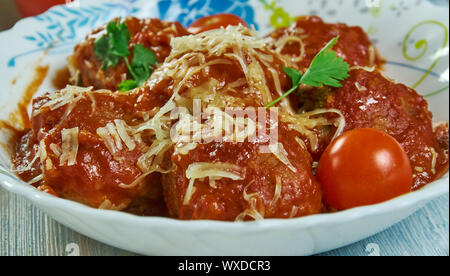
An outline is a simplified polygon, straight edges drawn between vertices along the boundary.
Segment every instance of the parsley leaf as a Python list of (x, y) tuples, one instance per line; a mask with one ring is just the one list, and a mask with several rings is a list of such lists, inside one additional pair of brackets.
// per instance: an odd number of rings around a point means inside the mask
[(336, 52), (331, 50), (338, 41), (339, 37), (335, 37), (315, 56), (308, 70), (303, 75), (297, 70), (290, 68), (283, 68), (284, 72), (292, 79), (293, 87), (283, 95), (266, 106), (266, 108), (272, 107), (297, 90), (300, 85), (304, 84), (315, 87), (320, 87), (324, 85), (335, 87), (341, 87), (340, 81), (344, 80), (349, 77), (349, 64), (347, 63), (341, 58), (337, 56)]
[(141, 44), (137, 44), (134, 48), (134, 55), (133, 59), (132, 64), (136, 66), (154, 66), (156, 65), (158, 61), (156, 56), (154, 52), (153, 51), (146, 48), (142, 45)]
[(153, 67), (158, 63), (155, 53), (151, 50), (146, 48), (141, 44), (136, 45), (133, 50), (133, 59), (131, 65), (128, 58), (130, 54), (129, 48), (130, 38), (130, 33), (128, 27), (125, 22), (120, 23), (120, 18), (117, 24), (114, 20), (107, 25), (107, 34), (97, 39), (94, 43), (94, 51), (96, 55), (102, 62), (102, 70), (105, 70), (111, 67), (117, 66), (121, 58), (123, 58), (126, 65), (133, 80), (126, 80), (119, 85), (119, 91), (127, 91), (140, 86), (150, 77), (153, 71)]
[(299, 71), (292, 68), (289, 68), (283, 67), (283, 71), (291, 78), (293, 85), (294, 86), (300, 85), (299, 84), (302, 77), (302, 75)]
[(342, 87), (339, 81), (344, 80), (349, 77), (349, 64), (344, 61), (343, 58), (338, 57), (334, 51), (331, 51), (332, 47), (337, 43), (339, 37), (337, 37), (332, 40), (316, 55), (311, 64), (309, 68), (304, 75), (301, 80), (304, 84), (315, 87), (319, 87), (325, 85), (335, 87)]
[(125, 22), (121, 23), (118, 22), (117, 24), (113, 21), (108, 24), (107, 28), (107, 32), (109, 36), (110, 40), (110, 50), (112, 54), (122, 57), (127, 57), (130, 53), (128, 49), (128, 45), (130, 40), (130, 33), (128, 27)]
[(96, 55), (99, 59), (103, 61), (102, 66), (102, 70), (105, 70), (111, 67), (117, 66), (120, 60), (120, 57), (115, 55), (111, 54), (109, 49), (110, 47), (110, 41), (108, 37), (107, 36), (103, 36), (95, 41), (94, 46), (94, 51)]
[(102, 69), (105, 70), (111, 67), (117, 66), (121, 58), (125, 58), (130, 54), (128, 50), (128, 46), (130, 39), (130, 34), (127, 25), (123, 23), (111, 21), (107, 26), (107, 35), (101, 37), (97, 39), (94, 43), (94, 51), (97, 57), (102, 61)]
[(157, 63), (157, 58), (155, 54), (152, 50), (145, 48), (142, 44), (137, 44), (133, 50), (133, 60), (130, 66), (128, 59), (124, 59), (135, 84), (137, 85), (134, 88), (128, 80), (123, 82), (119, 85), (120, 91), (127, 91), (131, 89), (124, 90), (129, 87), (132, 89), (140, 86), (146, 82), (149, 78), (153, 72), (153, 68)]
[(119, 91), (124, 92), (134, 89), (138, 87), (139, 87), (136, 81), (134, 80), (125, 80), (120, 84), (118, 85)]

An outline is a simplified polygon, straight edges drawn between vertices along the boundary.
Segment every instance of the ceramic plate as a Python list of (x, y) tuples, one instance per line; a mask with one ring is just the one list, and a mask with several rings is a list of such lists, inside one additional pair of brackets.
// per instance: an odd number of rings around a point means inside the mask
[[(37, 94), (55, 90), (51, 81), (53, 74), (66, 64), (66, 57), (71, 54), (74, 45), (83, 39), (90, 30), (117, 16), (157, 17), (162, 19), (179, 21), (187, 26), (197, 18), (221, 12), (238, 14), (264, 35), (277, 27), (292, 23), (297, 15), (317, 14), (329, 22), (342, 22), (352, 25), (359, 25), (367, 31), (381, 53), (387, 59), (386, 76), (413, 87), (426, 96), (436, 121), (449, 121), (449, 116), (448, 1), (335, 0), (331, 1), (293, 0), (267, 1), (249, 0), (224, 1), (201, 0), (148, 0), (94, 1), (81, 0), (69, 6), (58, 6), (39, 16), (22, 20), (11, 30), (0, 33), (0, 81), (2, 89), (0, 93), (0, 119), (15, 122), (14, 116), (18, 102), (33, 76), (36, 66), (49, 65), (49, 72)], [(61, 223), (85, 235), (116, 247), (143, 254), (169, 255), (308, 255), (323, 252), (353, 243), (385, 229), (407, 217), (430, 201), (448, 192), (449, 186), (449, 174), (421, 190), (381, 204), (359, 208), (333, 214), (324, 214), (289, 220), (269, 220), (245, 223), (230, 223), (210, 221), (180, 221), (166, 218), (148, 217), (138, 217), (120, 212), (96, 210), (70, 201), (56, 198), (38, 191), (24, 183), (8, 172), (10, 165), (8, 150), (3, 145), (0, 149), (0, 187), (27, 198), (42, 210)], [(7, 131), (0, 131), (0, 144), (7, 144), (9, 137)]]

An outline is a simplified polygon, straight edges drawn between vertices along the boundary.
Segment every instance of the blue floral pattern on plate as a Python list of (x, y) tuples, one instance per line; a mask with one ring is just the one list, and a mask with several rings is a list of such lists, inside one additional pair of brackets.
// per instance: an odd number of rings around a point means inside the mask
[(250, 0), (219, 0), (221, 1), (214, 0), (161, 0), (158, 4), (158, 8), (161, 19), (172, 19), (173, 16), (176, 15), (175, 19), (185, 26), (187, 26), (197, 19), (206, 16), (219, 13), (231, 13), (239, 16), (245, 20), (250, 25), (254, 25), (256, 29), (258, 27), (254, 19), (254, 8), (249, 4)]
[(8, 63), (8, 67), (14, 67), (18, 58), (37, 52), (47, 50), (49, 54), (55, 53), (60, 49), (64, 47), (72, 47), (79, 40), (81, 31), (85, 32), (94, 28), (116, 16), (134, 15), (140, 10), (133, 5), (138, 0), (126, 0), (121, 3), (106, 3), (84, 7), (70, 8), (65, 5), (54, 7), (47, 12), (41, 15), (31, 18), (44, 26), (41, 31), (23, 36), (25, 40), (32, 42), (36, 44), (36, 48), (32, 50), (17, 55), (9, 59)]
[[(74, 46), (80, 39), (80, 34), (85, 33), (94, 28), (118, 16), (136, 15), (141, 11), (139, 7), (143, 4), (142, 0), (126, 0), (122, 1), (110, 1), (89, 6), (82, 6), (74, 9), (64, 5), (54, 7), (47, 12), (39, 16), (32, 18), (44, 26), (41, 31), (31, 34), (25, 34), (24, 39), (36, 44), (36, 48), (32, 50), (17, 55), (9, 59), (8, 67), (15, 67), (17, 59), (30, 54), (46, 50), (51, 54), (58, 53)], [(157, 5), (160, 19), (166, 20), (179, 21), (185, 26), (190, 25), (194, 20), (208, 15), (220, 13), (232, 13), (237, 15), (244, 19), (249, 25), (254, 25), (256, 29), (258, 26), (254, 19), (254, 10), (248, 0), (223, 0), (219, 1), (207, 0), (158, 0)]]

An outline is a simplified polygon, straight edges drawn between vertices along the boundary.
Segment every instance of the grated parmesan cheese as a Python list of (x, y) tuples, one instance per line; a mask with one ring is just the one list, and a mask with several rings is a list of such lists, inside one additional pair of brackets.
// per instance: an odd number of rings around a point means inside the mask
[(297, 171), (297, 169), (293, 166), (288, 157), (288, 154), (284, 147), (282, 143), (276, 143), (278, 144), (273, 144), (269, 145), (269, 150), (284, 164), (293, 172), (296, 173)]
[(194, 183), (196, 179), (202, 179), (209, 178), (211, 187), (216, 189), (215, 181), (223, 178), (227, 178), (233, 180), (233, 181), (244, 180), (245, 176), (245, 172), (242, 171), (242, 168), (236, 165), (225, 163), (192, 163), (186, 171), (186, 178), (190, 180), (184, 199), (184, 205), (189, 204), (190, 200), (195, 192), (195, 188)]
[(272, 200), (270, 204), (271, 207), (275, 206), (275, 205), (279, 200), (281, 196), (282, 186), (282, 181), (280, 176), (277, 176), (276, 179), (276, 183), (274, 195)]
[[(63, 129), (61, 133), (62, 137), (62, 149), (61, 147), (62, 152), (60, 158), (60, 166), (64, 166), (67, 161), (67, 166), (71, 166), (75, 165), (77, 161), (76, 159), (78, 151), (79, 144), (78, 143), (79, 127), (74, 127), (76, 128), (68, 129)], [(41, 161), (42, 163), (42, 158)]]
[(244, 188), (243, 195), (244, 200), (248, 202), (250, 206), (250, 207), (245, 210), (236, 217), (235, 220), (237, 222), (244, 221), (246, 217), (250, 217), (256, 221), (264, 220), (265, 212), (265, 207), (263, 203), (262, 204), (262, 199), (260, 195), (258, 193), (248, 194), (247, 191), (249, 187), (254, 183), (252, 182), (249, 184)]
[(429, 149), (432, 155), (431, 168), (431, 172), (434, 174), (436, 174), (436, 164), (438, 155), (436, 151), (433, 147), (430, 147)]
[(127, 125), (125, 121), (116, 119), (113, 123), (108, 123), (105, 127), (101, 127), (97, 129), (97, 135), (103, 140), (105, 145), (111, 154), (116, 158), (119, 152), (123, 150), (123, 146), (122, 142), (125, 144), (129, 151), (133, 151), (136, 147), (136, 143), (134, 140), (134, 135), (132, 139), (130, 136), (134, 131), (131, 127)]
[(93, 87), (84, 88), (75, 86), (68, 85), (67, 87), (59, 91), (52, 93), (48, 96), (50, 100), (42, 106), (38, 110), (34, 110), (32, 115), (33, 117), (39, 114), (43, 108), (48, 107), (52, 111), (64, 106), (68, 105), (65, 116), (68, 116), (71, 112), (76, 103), (83, 98), (84, 94), (92, 91)]

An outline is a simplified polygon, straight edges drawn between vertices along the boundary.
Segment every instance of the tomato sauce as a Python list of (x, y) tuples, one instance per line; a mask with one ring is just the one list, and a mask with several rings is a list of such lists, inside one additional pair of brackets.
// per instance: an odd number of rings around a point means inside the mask
[(55, 72), (54, 76), (52, 77), (51, 81), (54, 88), (60, 90), (64, 88), (68, 85), (70, 84), (71, 75), (69, 70), (67, 67), (63, 67)]

